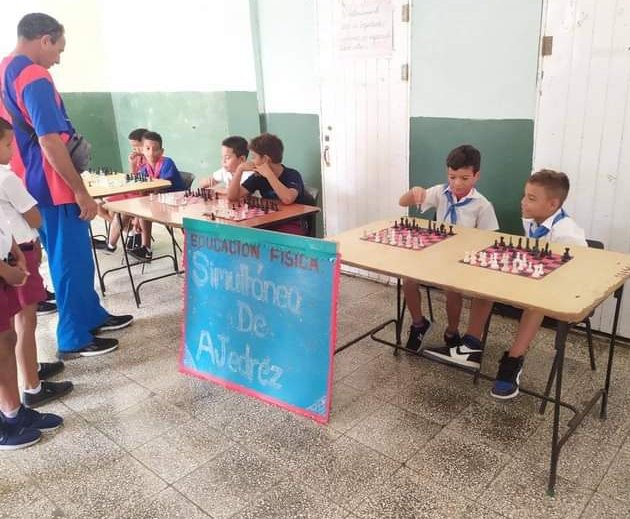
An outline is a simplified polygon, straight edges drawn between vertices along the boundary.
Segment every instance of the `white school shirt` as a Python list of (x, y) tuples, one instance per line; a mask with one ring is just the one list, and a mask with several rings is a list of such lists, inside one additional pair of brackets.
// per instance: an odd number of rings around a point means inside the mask
[(30, 242), (38, 238), (38, 234), (37, 230), (31, 228), (22, 215), (33, 207), (37, 205), (36, 201), (28, 192), (21, 179), (6, 165), (0, 165), (0, 207), (3, 212), (3, 219), (6, 219), (2, 226), (9, 229), (18, 244)]
[[(228, 186), (232, 179), (233, 175), (232, 173), (226, 170), (223, 167), (213, 173), (212, 177), (215, 182), (221, 183)], [(241, 177), (241, 184), (250, 176), (254, 173), (251, 171), (244, 171)]]
[[(584, 230), (568, 215), (553, 224), (553, 219), (563, 210), (561, 208), (540, 224), (550, 229), (549, 233), (541, 238), (550, 242), (570, 245), (583, 246), (587, 246)], [(533, 232), (540, 226), (532, 219), (522, 218), (525, 236), (529, 236), (530, 226)]]
[(5, 261), (12, 247), (12, 237), (11, 230), (8, 226), (8, 221), (4, 215), (4, 213), (0, 207), (0, 261)]
[[(493, 205), (488, 201), (486, 197), (473, 188), (467, 196), (457, 201), (460, 202), (470, 198), (474, 200), (463, 207), (456, 207), (457, 217), (457, 225), (485, 230), (493, 231), (499, 229), (499, 227)], [(449, 202), (445, 193), (452, 190), (448, 185), (440, 184), (427, 189), (424, 201), (420, 208), (422, 212), (436, 207), (436, 219), (438, 223), (444, 223), (448, 224), (452, 223), (447, 215), (447, 211), (449, 207)]]

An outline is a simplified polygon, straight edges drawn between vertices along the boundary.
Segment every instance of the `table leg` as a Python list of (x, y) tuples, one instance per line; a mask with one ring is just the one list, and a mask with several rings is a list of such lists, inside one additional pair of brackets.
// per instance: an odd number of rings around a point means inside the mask
[(609, 351), (605, 383), (602, 399), (600, 414), (600, 419), (606, 419), (607, 415), (607, 407), (611, 378), (613, 361), (615, 348), (615, 344), (623, 292), (623, 284), (614, 294), (616, 301), (615, 312), (613, 322), (613, 326), (609, 346)]
[(101, 293), (104, 297), (105, 293), (105, 286), (103, 277), (101, 273), (100, 266), (96, 249), (94, 245), (94, 237), (92, 229), (91, 221), (88, 226), (89, 230), (89, 233), (91, 244), (94, 260), (97, 276), (98, 276)]
[[(127, 250), (124, 236), (121, 236), (123, 242), (122, 245), (125, 263), (130, 281), (136, 304), (137, 307), (139, 308), (141, 302), (139, 292), (136, 288), (131, 269)], [(121, 213), (117, 213), (121, 230), (125, 228), (124, 227)]]

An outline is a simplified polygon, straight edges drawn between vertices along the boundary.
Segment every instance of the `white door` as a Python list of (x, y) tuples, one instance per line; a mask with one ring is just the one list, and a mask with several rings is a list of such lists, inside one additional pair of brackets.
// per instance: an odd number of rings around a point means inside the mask
[[(541, 60), (535, 134), (534, 165), (536, 169), (545, 167), (565, 171), (571, 180), (571, 191), (565, 207), (585, 230), (588, 238), (602, 241), (608, 249), (630, 253), (630, 124), (630, 0), (548, 0), (543, 33), (553, 37), (552, 53)], [(610, 301), (595, 316), (593, 326), (608, 333), (611, 329), (614, 306)], [(630, 292), (626, 292), (619, 333), (630, 338)]]
[(329, 236), (350, 228), (383, 218), (396, 217), (404, 212), (398, 206), (398, 199), (409, 185), (409, 81), (405, 74), (409, 53), (409, 24), (403, 10), (404, 0), (318, 0), (318, 29), (320, 56), (321, 92), (321, 123), (324, 219), (325, 234)]

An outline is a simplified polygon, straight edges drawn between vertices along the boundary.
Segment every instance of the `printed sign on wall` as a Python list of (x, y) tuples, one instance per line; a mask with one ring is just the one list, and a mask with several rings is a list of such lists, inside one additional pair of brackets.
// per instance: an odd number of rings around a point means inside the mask
[(332, 362), (335, 340), (339, 266), (336, 243), (274, 232), (188, 219), (184, 219), (186, 242), (185, 326), (180, 357), (180, 371), (201, 377), (276, 404), (324, 423), (328, 421), (331, 400)]

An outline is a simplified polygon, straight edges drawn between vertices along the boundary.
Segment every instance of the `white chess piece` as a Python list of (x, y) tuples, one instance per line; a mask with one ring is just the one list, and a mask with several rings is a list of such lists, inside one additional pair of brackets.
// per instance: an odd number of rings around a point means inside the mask
[(519, 268), (521, 263), (520, 260), (515, 258), (512, 263), (512, 266), (511, 273), (515, 274), (519, 273)]
[(532, 278), (539, 278), (541, 277), (541, 273), (539, 267), (540, 266), (539, 264), (535, 265), (535, 266), (531, 275)]
[(499, 270), (499, 265), (496, 253), (494, 254), (493, 254), (490, 265), (490, 268), (494, 270)]
[(530, 261), (529, 260), (528, 265), (526, 271), (526, 272), (530, 274), (534, 272), (533, 271), (532, 262)]
[(488, 266), (487, 259), (487, 255), (485, 251), (483, 251), (479, 253), (480, 258), (479, 259), (479, 265), (482, 267), (486, 267)]
[(477, 265), (477, 260), (476, 253), (474, 252), (472, 252), (470, 258), (470, 265)]
[(468, 252), (467, 250), (464, 255), (463, 262), (467, 264), (470, 263), (471, 259), (469, 250)]

